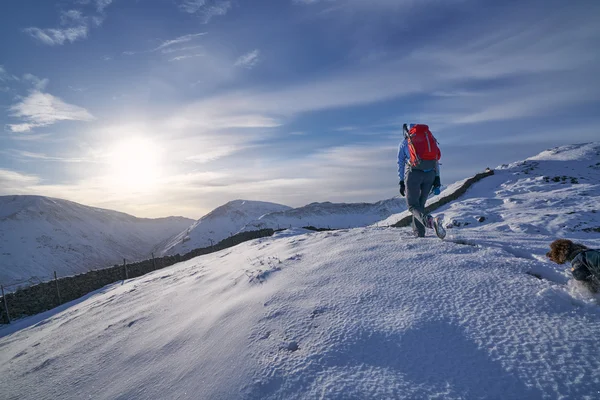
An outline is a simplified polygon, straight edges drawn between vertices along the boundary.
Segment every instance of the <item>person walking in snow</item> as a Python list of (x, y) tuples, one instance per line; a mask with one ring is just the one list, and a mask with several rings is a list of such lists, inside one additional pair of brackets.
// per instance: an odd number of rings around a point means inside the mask
[(398, 157), (398, 170), (400, 190), (400, 194), (406, 197), (408, 209), (412, 214), (412, 228), (416, 237), (425, 237), (426, 228), (434, 229), (439, 238), (445, 237), (445, 231), (440, 221), (429, 214), (425, 211), (426, 201), (431, 191), (439, 189), (441, 185), (439, 163), (441, 153), (437, 141), (430, 131), (428, 126), (423, 124), (403, 124), (404, 140), (399, 144)]
[(581, 244), (573, 242), (567, 239), (557, 239), (550, 244), (550, 250), (545, 256), (557, 264), (563, 264), (570, 261), (571, 267), (571, 271), (574, 279), (586, 283), (586, 285), (591, 291), (596, 292), (600, 291), (600, 250), (591, 249)]

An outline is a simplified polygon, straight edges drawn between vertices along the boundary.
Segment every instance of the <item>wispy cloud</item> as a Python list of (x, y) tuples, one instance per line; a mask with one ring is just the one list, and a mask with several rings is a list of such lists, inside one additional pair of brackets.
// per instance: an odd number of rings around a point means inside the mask
[(197, 45), (195, 46), (190, 46), (171, 48), (165, 48), (161, 50), (161, 53), (165, 54), (169, 54), (177, 52), (187, 51), (192, 50), (196, 50), (204, 47), (201, 45)]
[(241, 147), (235, 146), (222, 146), (220, 147), (216, 147), (208, 151), (204, 151), (200, 154), (191, 155), (186, 158), (186, 161), (188, 161), (200, 164), (208, 163), (216, 160), (233, 154), (241, 150)]
[(170, 62), (179, 61), (191, 58), (202, 57), (206, 55), (200, 53), (198, 54), (191, 54), (174, 57), (169, 60)]
[(196, 33), (180, 36), (174, 39), (166, 40), (161, 43), (157, 46), (149, 50), (137, 51), (124, 51), (123, 54), (126, 55), (132, 55), (144, 53), (151, 53), (159, 51), (164, 54), (168, 54), (179, 51), (183, 51), (200, 48), (201, 46), (173, 47), (178, 45), (190, 42), (199, 37), (203, 36), (207, 34), (207, 32), (199, 32), (201, 33)]
[(81, 158), (71, 158), (51, 156), (41, 153), (25, 151), (12, 149), (8, 149), (0, 151), (0, 152), (4, 153), (22, 160), (50, 161), (51, 162), (77, 163), (88, 161)]
[(10, 107), (9, 111), (13, 117), (19, 118), (25, 122), (18, 124), (10, 124), (6, 127), (11, 131), (17, 133), (28, 132), (37, 127), (48, 126), (60, 121), (90, 121), (96, 119), (84, 108), (69, 104), (56, 97), (49, 94), (38, 91), (34, 91), (20, 102)]
[(151, 51), (157, 51), (165, 49), (174, 45), (176, 45), (189, 42), (195, 38), (198, 37), (202, 36), (207, 34), (207, 32), (203, 32), (199, 33), (191, 34), (181, 36), (174, 39), (165, 41), (158, 46), (154, 49)]
[(179, 6), (182, 10), (188, 13), (195, 13), (201, 8), (205, 6), (207, 1), (205, 0), (184, 0)]
[(80, 26), (61, 29), (42, 29), (34, 27), (26, 28), (24, 31), (34, 38), (43, 43), (52, 46), (65, 44), (67, 42), (72, 43), (77, 40), (86, 38), (88, 34), (88, 27), (84, 25)]
[(199, 15), (202, 19), (202, 23), (208, 23), (213, 17), (226, 15), (232, 6), (232, 2), (228, 0), (184, 0), (179, 3), (179, 8), (186, 13)]
[(18, 78), (12, 75), (11, 76), (1, 64), (0, 66), (0, 82), (4, 82), (18, 80)]
[(82, 5), (94, 4), (95, 8), (95, 13), (87, 15), (82, 11), (78, 9), (74, 9), (62, 11), (60, 15), (60, 27), (54, 28), (46, 28), (30, 27), (22, 30), (41, 43), (51, 46), (55, 46), (73, 42), (87, 38), (91, 27), (99, 27), (103, 22), (106, 16), (105, 10), (114, 0), (97, 0), (93, 1), (87, 0), (79, 0), (75, 3)]
[(61, 25), (68, 25), (72, 24), (79, 25), (83, 25), (87, 24), (86, 19), (83, 14), (80, 10), (69, 10), (67, 11), (63, 11), (60, 18), (61, 22)]
[(111, 3), (112, 5), (113, 0), (96, 0), (95, 4), (96, 2), (97, 11), (101, 13), (104, 12), (105, 8), (107, 8)]
[(30, 175), (11, 170), (4, 169), (0, 169), (0, 194), (6, 195), (11, 194), (19, 194), (27, 191), (27, 186), (34, 185), (40, 183), (40, 178), (34, 175)]
[(254, 50), (238, 58), (236, 62), (235, 61), (235, 66), (251, 69), (258, 64), (259, 60), (260, 51), (257, 49)]
[(23, 76), (23, 80), (27, 81), (32, 83), (32, 84), (36, 90), (41, 91), (45, 89), (49, 82), (50, 81), (46, 78), (42, 79), (32, 74), (28, 73), (24, 75)]

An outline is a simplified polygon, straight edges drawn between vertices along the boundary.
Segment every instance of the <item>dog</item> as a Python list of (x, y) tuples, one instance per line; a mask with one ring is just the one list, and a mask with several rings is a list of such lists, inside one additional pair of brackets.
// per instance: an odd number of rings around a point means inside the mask
[(554, 241), (550, 245), (550, 251), (546, 253), (546, 257), (552, 261), (558, 264), (564, 264), (568, 261), (570, 262), (577, 254), (573, 253), (579, 252), (590, 249), (586, 246), (581, 244), (575, 243), (569, 240), (565, 239), (559, 239)]
[(594, 292), (600, 291), (600, 250), (593, 250), (582, 244), (576, 243), (566, 239), (559, 239), (554, 241), (550, 245), (550, 251), (546, 253), (546, 257), (558, 264), (564, 264), (569, 261), (572, 267), (571, 270), (574, 279), (585, 282), (589, 289)]

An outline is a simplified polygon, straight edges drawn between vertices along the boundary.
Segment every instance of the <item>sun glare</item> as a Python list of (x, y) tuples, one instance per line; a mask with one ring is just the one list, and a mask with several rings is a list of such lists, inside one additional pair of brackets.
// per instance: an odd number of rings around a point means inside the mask
[(117, 189), (121, 191), (136, 192), (147, 192), (157, 188), (161, 170), (160, 165), (160, 152), (158, 146), (153, 142), (147, 139), (139, 137), (135, 137), (126, 139), (117, 143), (112, 149), (110, 153), (110, 161), (112, 168), (111, 180)]

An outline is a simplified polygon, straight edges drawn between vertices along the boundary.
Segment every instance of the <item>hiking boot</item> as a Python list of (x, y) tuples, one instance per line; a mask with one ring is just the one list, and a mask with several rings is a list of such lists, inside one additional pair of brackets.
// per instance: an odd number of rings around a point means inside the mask
[(443, 221), (440, 217), (436, 217), (433, 221), (434, 229), (436, 234), (440, 239), (444, 239), (446, 235), (446, 231), (444, 227), (443, 226)]

